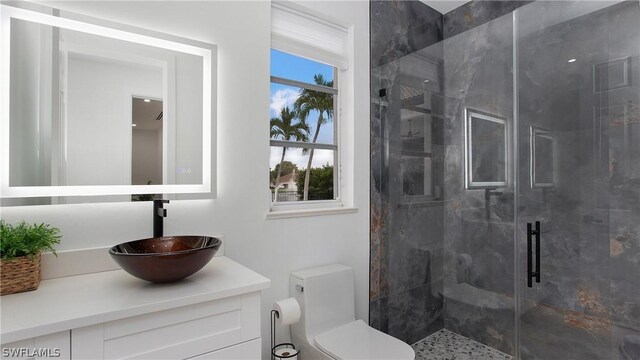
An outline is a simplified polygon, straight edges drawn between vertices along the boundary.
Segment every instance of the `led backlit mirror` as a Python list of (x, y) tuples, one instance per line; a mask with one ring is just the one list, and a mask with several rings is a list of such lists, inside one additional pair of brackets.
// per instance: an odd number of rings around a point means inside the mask
[(95, 25), (95, 21), (81, 21), (69, 19), (61, 11), (59, 16), (1, 5), (2, 34), (1, 83), (2, 182), (1, 194), (3, 198), (88, 196), (99, 195), (124, 195), (123, 200), (146, 194), (170, 194), (205, 193), (210, 197), (215, 188), (212, 159), (215, 97), (215, 46), (120, 25)]
[(465, 177), (467, 189), (505, 187), (507, 183), (507, 132), (506, 119), (490, 114), (466, 108), (465, 125)]

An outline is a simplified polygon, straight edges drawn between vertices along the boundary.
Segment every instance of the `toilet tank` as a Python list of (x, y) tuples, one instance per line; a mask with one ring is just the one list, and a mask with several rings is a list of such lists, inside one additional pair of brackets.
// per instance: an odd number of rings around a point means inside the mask
[(301, 306), (302, 314), (300, 321), (292, 326), (292, 335), (306, 337), (308, 341), (312, 341), (319, 334), (355, 320), (355, 310), (353, 269), (340, 264), (329, 265), (292, 272), (290, 279), (290, 295), (296, 298)]

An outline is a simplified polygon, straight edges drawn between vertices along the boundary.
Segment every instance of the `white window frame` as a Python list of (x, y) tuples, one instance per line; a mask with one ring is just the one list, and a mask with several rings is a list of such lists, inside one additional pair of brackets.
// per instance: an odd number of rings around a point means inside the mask
[[(334, 208), (339, 208), (344, 206), (341, 198), (341, 157), (340, 147), (341, 137), (340, 131), (341, 121), (339, 80), (341, 71), (335, 66), (333, 66), (333, 82), (334, 86), (332, 88), (295, 80), (274, 76), (270, 76), (270, 82), (334, 95), (333, 118), (333, 144), (304, 142), (274, 139), (270, 139), (270, 147), (305, 148), (309, 149), (330, 150), (334, 151), (333, 174), (334, 179), (333, 185), (334, 199), (326, 200), (288, 201), (278, 202), (277, 199), (270, 201), (270, 212), (281, 211), (292, 211), (313, 209)], [(301, 56), (284, 51), (281, 51), (290, 55), (301, 57)], [(315, 59), (308, 59), (316, 62), (323, 63)]]
[[(267, 219), (279, 219), (283, 218), (351, 213), (357, 212), (354, 202), (355, 185), (354, 180), (355, 99), (354, 46), (354, 27), (350, 24), (342, 24), (326, 19), (323, 14), (292, 2), (271, 1), (271, 49), (307, 59), (334, 67), (334, 90), (338, 92), (334, 99), (334, 144), (337, 149), (334, 153), (334, 190), (335, 196), (333, 200), (320, 200), (277, 202), (272, 202), (271, 190), (268, 189), (268, 206)], [(288, 79), (276, 78), (276, 83), (282, 80), (287, 81), (287, 85), (291, 85), (314, 90), (315, 84), (292, 82)], [(311, 148), (310, 143), (305, 143), (305, 148)], [(323, 144), (312, 145), (317, 148)]]

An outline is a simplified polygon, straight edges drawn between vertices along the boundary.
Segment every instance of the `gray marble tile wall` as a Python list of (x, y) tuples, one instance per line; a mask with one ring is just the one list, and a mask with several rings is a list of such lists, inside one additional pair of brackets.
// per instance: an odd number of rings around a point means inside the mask
[(442, 40), (443, 36), (442, 23), (442, 14), (419, 1), (403, 1), (373, 0), (370, 4), (370, 39), (371, 45), (370, 50), (371, 64), (372, 68), (387, 64), (399, 58), (430, 46)]
[(478, 26), (482, 25), (492, 20), (512, 12), (516, 9), (533, 1), (527, 0), (473, 0), (444, 14), (443, 23), (444, 21), (443, 31), (444, 39), (449, 38)]
[[(520, 8), (518, 51), (519, 90), (518, 169), (520, 179), (517, 239), (520, 243), (519, 259), (525, 259), (525, 224), (537, 220), (543, 222), (542, 283), (522, 291), (521, 354), (523, 359), (635, 359), (640, 358), (637, 347), (630, 345), (639, 341), (640, 289), (636, 274), (640, 273), (638, 258), (638, 207), (640, 195), (638, 141), (638, 73), (629, 65), (626, 81), (619, 62), (638, 63), (640, 34), (634, 26), (640, 17), (638, 2), (627, 2), (598, 11), (598, 4), (540, 2)], [(510, 120), (513, 109), (512, 80), (511, 13), (444, 39), (443, 47), (446, 117), (452, 131), (447, 143), (445, 166), (444, 279), (445, 328), (511, 354), (515, 351), (513, 263), (513, 185), (491, 198), (489, 218), (483, 217), (484, 198), (479, 190), (464, 190), (462, 131), (464, 108), (475, 108)], [(550, 189), (530, 188), (530, 125), (551, 131), (555, 139), (555, 185)], [(603, 76), (606, 90), (598, 89), (598, 76)], [(525, 262), (521, 261), (521, 274), (525, 274)], [(598, 68), (606, 69), (597, 76)]]
[[(522, 316), (522, 359), (567, 358), (596, 359), (640, 359), (640, 348), (631, 349), (630, 342), (640, 342), (640, 258), (640, 142), (640, 118), (638, 113), (640, 72), (632, 66), (628, 66), (626, 81), (622, 75), (624, 59), (635, 65), (640, 59), (640, 33), (637, 26), (640, 16), (640, 3), (629, 1), (588, 12), (585, 5), (578, 2), (552, 3), (535, 3), (522, 8), (518, 44), (519, 71), (520, 177), (526, 181), (520, 188), (520, 226), (535, 219), (542, 221), (542, 282), (522, 291), (523, 303), (529, 304)], [(555, 139), (555, 185), (549, 190), (529, 187), (529, 126), (550, 130)], [(567, 19), (543, 20), (538, 14), (574, 14)]]
[[(516, 2), (474, 1), (442, 17), (425, 5), (412, 1), (371, 1), (371, 241), (370, 324), (411, 344), (443, 327), (515, 356), (515, 238), (519, 243), (520, 274), (525, 274), (525, 223), (536, 220), (543, 222), (542, 282), (528, 290), (518, 278), (521, 294), (521, 355), (523, 359), (640, 359), (640, 350), (632, 344), (640, 342), (640, 156), (640, 72), (636, 69), (640, 59), (640, 34), (637, 30), (640, 5), (632, 0), (598, 11), (599, 2)], [(491, 193), (487, 203), (485, 190), (464, 190), (464, 109), (471, 108), (505, 118), (509, 128), (508, 161), (513, 167), (518, 156), (519, 194), (514, 194), (513, 178), (507, 187)], [(554, 185), (551, 189), (530, 188), (530, 125), (552, 132), (554, 139)], [(514, 148), (513, 24), (512, 10), (518, 8), (516, 23), (520, 36), (517, 40), (519, 126), (516, 131), (518, 147)], [(628, 58), (627, 78), (617, 70)], [(513, 208), (517, 195), (519, 208)]]
[(513, 228), (514, 219), (513, 196), (513, 182), (509, 180), (509, 186), (490, 193), (487, 203), (484, 189), (466, 190), (464, 182), (464, 136), (465, 109), (470, 108), (505, 119), (508, 130), (513, 128), (513, 101), (512, 44), (513, 24), (511, 16), (507, 15), (495, 19), (444, 40), (443, 49), (445, 88), (446, 149), (445, 164), (444, 279), (445, 328), (512, 355), (515, 351), (514, 255)]
[(370, 325), (409, 343), (413, 343), (442, 328), (443, 324), (442, 279), (443, 229), (443, 205), (442, 198), (444, 157), (443, 148), (442, 47), (438, 44), (442, 39), (442, 14), (417, 1), (372, 1), (370, 5), (371, 19), (371, 212), (370, 317)]

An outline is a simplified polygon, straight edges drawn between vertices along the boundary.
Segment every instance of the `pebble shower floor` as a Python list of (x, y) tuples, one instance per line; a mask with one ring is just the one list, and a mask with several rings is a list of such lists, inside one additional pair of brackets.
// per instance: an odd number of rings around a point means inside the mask
[(412, 345), (416, 355), (416, 360), (483, 360), (487, 359), (504, 360), (514, 360), (514, 357), (504, 353), (485, 345), (445, 329), (442, 329), (419, 341)]

